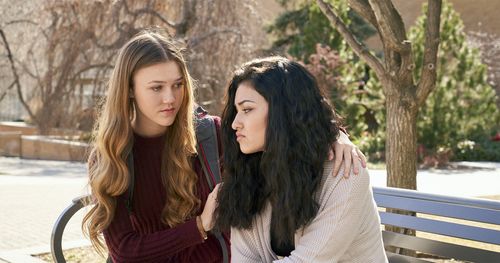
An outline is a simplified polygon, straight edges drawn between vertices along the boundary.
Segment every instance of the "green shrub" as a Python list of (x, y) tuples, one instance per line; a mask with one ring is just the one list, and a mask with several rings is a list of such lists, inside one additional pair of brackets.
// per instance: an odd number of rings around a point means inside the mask
[(453, 159), (459, 161), (491, 161), (500, 162), (500, 141), (493, 141), (485, 140), (477, 142), (469, 140), (465, 140), (458, 143), (453, 149), (454, 153)]

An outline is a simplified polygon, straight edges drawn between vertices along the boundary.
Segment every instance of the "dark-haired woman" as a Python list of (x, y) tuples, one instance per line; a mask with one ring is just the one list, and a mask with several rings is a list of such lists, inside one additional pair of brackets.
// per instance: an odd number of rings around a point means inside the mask
[[(336, 115), (316, 83), (314, 77), (301, 65), (281, 57), (270, 57), (251, 61), (243, 65), (234, 75), (228, 89), (226, 105), (222, 117), (222, 128), (225, 168), (224, 184), (218, 195), (217, 226), (222, 229), (231, 229), (231, 253), (233, 262), (387, 262), (380, 231), (380, 221), (371, 190), (366, 169), (361, 169), (360, 174), (344, 181), (341, 176), (330, 176), (334, 165), (327, 157), (329, 149), (339, 134), (339, 129)], [(351, 173), (342, 169), (340, 173)]]

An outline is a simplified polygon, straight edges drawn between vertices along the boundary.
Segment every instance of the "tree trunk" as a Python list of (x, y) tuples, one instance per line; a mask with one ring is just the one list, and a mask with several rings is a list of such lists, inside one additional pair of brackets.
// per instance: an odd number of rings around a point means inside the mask
[[(403, 81), (399, 80), (392, 83), (385, 83), (389, 88), (390, 94), (386, 94), (386, 109), (387, 131), (386, 146), (387, 182), (387, 186), (394, 187), (412, 189), (416, 189), (416, 181), (417, 163), (416, 154), (417, 136), (416, 132), (417, 112), (415, 89), (406, 87), (413, 87), (411, 83), (402, 87), (397, 85)], [(385, 225), (386, 230), (415, 236), (415, 231), (411, 229), (406, 229)], [(389, 251), (405, 255), (416, 256), (416, 251), (397, 248), (385, 248)], [(415, 216), (415, 213), (397, 209), (389, 209), (391, 213), (395, 213), (413, 216)]]
[[(411, 90), (403, 91), (407, 88), (395, 87), (390, 89), (397, 92), (393, 94), (386, 94), (387, 133), (386, 144), (387, 182), (387, 186), (394, 187), (412, 189), (416, 189), (416, 178), (417, 158), (416, 154), (417, 148), (416, 134), (417, 108), (415, 94)], [(390, 85), (397, 85), (395, 82), (387, 84)]]

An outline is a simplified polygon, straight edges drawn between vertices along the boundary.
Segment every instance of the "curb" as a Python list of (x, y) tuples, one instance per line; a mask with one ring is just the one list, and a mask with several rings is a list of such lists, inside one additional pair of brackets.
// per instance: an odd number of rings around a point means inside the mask
[(461, 168), (476, 169), (493, 170), (500, 169), (500, 163), (488, 162), (473, 162), (465, 161), (462, 161), (458, 162), (450, 162), (450, 164), (455, 165)]

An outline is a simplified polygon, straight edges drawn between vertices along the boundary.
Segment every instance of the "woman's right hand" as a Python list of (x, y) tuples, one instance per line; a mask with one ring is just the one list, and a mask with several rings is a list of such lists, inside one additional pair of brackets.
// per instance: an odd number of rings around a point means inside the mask
[(202, 213), (200, 216), (201, 222), (203, 227), (206, 232), (210, 231), (213, 227), (215, 222), (214, 223), (214, 218), (213, 216), (214, 212), (218, 205), (217, 198), (217, 197), (219, 190), (220, 183), (216, 185), (216, 186), (207, 198), (207, 200)]

